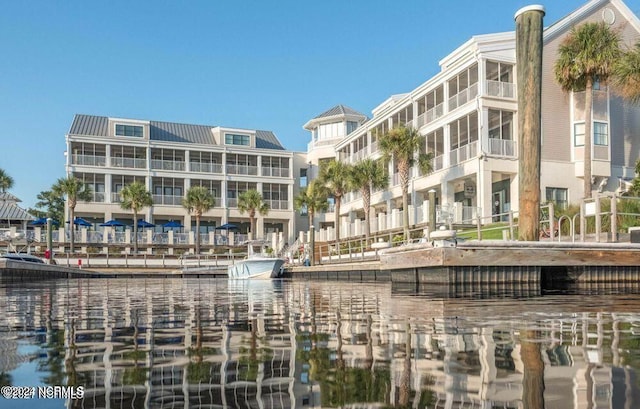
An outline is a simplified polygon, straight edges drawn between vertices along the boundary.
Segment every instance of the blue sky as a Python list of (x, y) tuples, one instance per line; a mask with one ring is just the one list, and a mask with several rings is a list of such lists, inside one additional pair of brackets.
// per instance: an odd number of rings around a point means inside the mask
[[(521, 0), (387, 1), (169, 1), (68, 1), (3, 1), (0, 24), (0, 166), (16, 180), (12, 192), (23, 200), (24, 207), (34, 206), (38, 192), (49, 189), (56, 179), (64, 176), (64, 137), (75, 113), (199, 124), (272, 130), (289, 150), (305, 151), (309, 136), (301, 127), (308, 120), (339, 102), (371, 116), (371, 110), (390, 95), (409, 91), (438, 72), (438, 61), (474, 35), (514, 30), (514, 13), (521, 7), (537, 2)], [(546, 6), (545, 26), (553, 23), (585, 3), (579, 0), (538, 2)], [(640, 0), (629, 0), (625, 3), (639, 15)]]

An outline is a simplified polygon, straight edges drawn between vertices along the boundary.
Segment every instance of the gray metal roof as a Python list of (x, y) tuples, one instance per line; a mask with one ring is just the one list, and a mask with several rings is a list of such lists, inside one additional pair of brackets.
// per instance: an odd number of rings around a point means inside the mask
[[(207, 144), (215, 144), (212, 133), (213, 126), (154, 121), (150, 121), (150, 140), (184, 143)], [(78, 114), (74, 118), (69, 133), (73, 135), (100, 136), (109, 136), (109, 117)], [(272, 131), (268, 131), (256, 130), (256, 148), (265, 149), (285, 150), (281, 143)]]
[(15, 196), (8, 192), (0, 192), (0, 201), (6, 201), (21, 202), (21, 200)]
[(334, 116), (339, 115), (348, 115), (359, 116), (364, 119), (368, 117), (367, 116), (351, 108), (344, 105), (340, 104), (328, 110), (312, 119), (317, 119), (321, 118)]
[(214, 144), (213, 136), (211, 131), (212, 127), (208, 126), (165, 122), (151, 121), (150, 124), (150, 139), (162, 141), (187, 143), (208, 144)]
[(28, 221), (36, 219), (25, 210), (21, 208), (13, 201), (0, 201), (0, 221), (12, 220), (13, 221)]
[(108, 136), (108, 117), (78, 114), (76, 114), (68, 134), (95, 136)]
[(270, 131), (256, 130), (256, 148), (263, 149), (268, 149), (285, 150), (285, 149), (280, 142), (274, 133)]

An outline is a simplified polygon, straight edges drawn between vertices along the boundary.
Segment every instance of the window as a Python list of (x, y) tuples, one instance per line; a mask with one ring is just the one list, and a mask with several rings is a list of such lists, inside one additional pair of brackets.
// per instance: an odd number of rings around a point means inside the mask
[(300, 169), (299, 186), (302, 188), (306, 187), (308, 183), (307, 174), (307, 170), (306, 168), (302, 168)]
[(583, 123), (575, 123), (574, 126), (574, 146), (578, 147), (579, 146), (584, 146), (585, 136), (585, 124)]
[(568, 189), (566, 188), (546, 187), (546, 198), (547, 202), (554, 202), (558, 209), (562, 210), (567, 208), (568, 204)]
[(354, 131), (358, 126), (358, 123), (354, 121), (347, 121), (347, 135)]
[(594, 122), (594, 144), (597, 145), (608, 146), (608, 124), (601, 122)]
[(225, 134), (225, 144), (228, 145), (238, 145), (249, 146), (250, 138), (248, 135), (230, 134)]
[(115, 133), (116, 136), (139, 137), (143, 137), (143, 126), (131, 125), (116, 124)]

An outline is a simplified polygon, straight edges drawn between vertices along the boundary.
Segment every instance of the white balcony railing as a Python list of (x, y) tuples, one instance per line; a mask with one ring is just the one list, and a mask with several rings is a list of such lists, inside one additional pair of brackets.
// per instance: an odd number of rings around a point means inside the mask
[(105, 193), (103, 192), (92, 192), (92, 198), (88, 201), (92, 202), (103, 203), (105, 202)]
[(209, 173), (213, 173), (222, 174), (222, 165), (217, 163), (194, 162), (190, 162), (190, 171), (196, 172)]
[(228, 174), (245, 175), (258, 175), (257, 169), (258, 170), (257, 166), (249, 165), (243, 165), (227, 164), (226, 169)]
[(115, 157), (111, 157), (110, 160), (112, 168), (113, 167), (142, 169), (146, 168), (147, 164), (147, 160), (143, 158), (135, 158)]
[(474, 83), (467, 88), (461, 91), (457, 94), (449, 98), (448, 105), (450, 112), (457, 108), (461, 106), (474, 99), (478, 94), (478, 83)]
[(444, 165), (444, 155), (440, 155), (435, 157), (432, 159), (432, 169), (433, 171), (437, 171), (443, 169)]
[(156, 159), (151, 159), (151, 168), (154, 169), (160, 170), (181, 171), (185, 171), (185, 162), (181, 161), (162, 160)]
[(499, 81), (487, 80), (486, 83), (486, 95), (490, 96), (502, 98), (514, 99), (516, 96), (516, 88), (514, 83), (504, 82)]
[(182, 203), (183, 197), (181, 196), (169, 195), (153, 195), (153, 204), (156, 205), (169, 205), (174, 206), (183, 204)]
[(518, 156), (517, 145), (516, 141), (510, 140), (506, 140), (493, 138), (489, 138), (489, 153), (493, 155), (503, 156), (508, 157), (512, 157), (514, 158)]
[(271, 210), (287, 210), (289, 209), (289, 205), (288, 201), (284, 200), (264, 200), (266, 204), (268, 204)]
[(287, 168), (273, 167), (262, 167), (262, 176), (281, 177), (289, 177), (289, 169)]
[(236, 198), (228, 198), (227, 197), (226, 202), (227, 207), (232, 208), (237, 208), (238, 206), (238, 199)]
[(444, 103), (441, 103), (430, 109), (418, 116), (414, 122), (416, 128), (419, 129), (424, 126), (436, 120), (444, 115)]
[(477, 156), (477, 151), (478, 141), (474, 141), (450, 152), (450, 163), (449, 161), (450, 166), (456, 165), (469, 159)]
[(102, 167), (106, 166), (106, 156), (89, 155), (76, 154), (72, 155), (72, 165), (94, 166), (98, 166)]

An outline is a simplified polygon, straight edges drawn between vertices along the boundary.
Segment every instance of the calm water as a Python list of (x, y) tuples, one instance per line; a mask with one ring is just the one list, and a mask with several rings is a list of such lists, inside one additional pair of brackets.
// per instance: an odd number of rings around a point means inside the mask
[(0, 407), (154, 408), (159, 407), (199, 408), (380, 407), (446, 408), (640, 408), (640, 295), (611, 289), (599, 292), (541, 294), (536, 290), (506, 293), (453, 295), (450, 290), (429, 294), (389, 284), (289, 281), (265, 282), (228, 282), (224, 280), (113, 280), (77, 280), (22, 284), (0, 284), (0, 383), (18, 386), (65, 385), (83, 386), (83, 399), (0, 400)]

